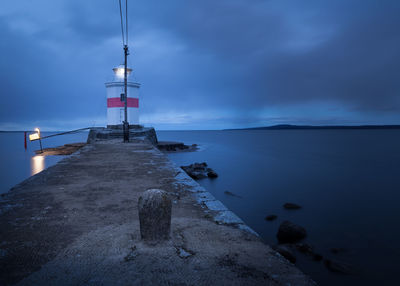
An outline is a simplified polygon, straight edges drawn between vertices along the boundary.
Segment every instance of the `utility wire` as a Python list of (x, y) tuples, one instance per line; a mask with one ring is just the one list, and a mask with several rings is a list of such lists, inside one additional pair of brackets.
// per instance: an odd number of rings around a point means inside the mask
[(126, 45), (128, 45), (128, 0), (126, 0), (126, 8), (125, 6), (126, 10), (126, 18), (125, 16), (126, 24)]
[(121, 21), (121, 25), (122, 39), (123, 45), (125, 45), (124, 32), (123, 21), (122, 8), (121, 4), (121, 0), (119, 0), (120, 15)]

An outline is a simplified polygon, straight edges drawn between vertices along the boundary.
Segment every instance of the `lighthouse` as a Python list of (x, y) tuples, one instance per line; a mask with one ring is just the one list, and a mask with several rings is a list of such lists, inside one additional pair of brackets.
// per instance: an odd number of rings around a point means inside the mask
[[(123, 65), (113, 68), (114, 78), (112, 82), (105, 83), (107, 96), (107, 128), (121, 128), (122, 130), (124, 119), (124, 108), (125, 104), (124, 99), (124, 74), (125, 70)], [(130, 81), (129, 78), (132, 73), (132, 69), (128, 68), (127, 69), (128, 80), (127, 85), (127, 92), (128, 96), (127, 101), (127, 118), (130, 125), (139, 125), (139, 92), (140, 84)]]

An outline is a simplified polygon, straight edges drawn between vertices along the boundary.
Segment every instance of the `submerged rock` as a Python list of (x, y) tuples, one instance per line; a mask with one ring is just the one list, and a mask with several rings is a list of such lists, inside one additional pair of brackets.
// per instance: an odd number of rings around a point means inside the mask
[(313, 253), (313, 247), (310, 245), (306, 243), (296, 243), (296, 245), (295, 245), (298, 251), (306, 254), (310, 254)]
[(321, 254), (315, 253), (312, 246), (306, 243), (296, 243), (295, 246), (298, 251), (304, 254), (309, 256), (315, 261), (320, 261), (324, 258), (323, 257)]
[(277, 215), (271, 214), (272, 215), (267, 215), (265, 218), (265, 220), (270, 221), (276, 220), (277, 219)]
[(282, 222), (278, 230), (277, 237), (279, 242), (282, 243), (293, 243), (298, 241), (306, 237), (306, 229), (289, 221), (285, 221), (283, 222)]
[(195, 169), (200, 169), (202, 170), (208, 166), (206, 162), (201, 162), (203, 163), (195, 163), (191, 165), (189, 166), (191, 166)]
[(352, 274), (353, 272), (352, 266), (344, 262), (342, 262), (340, 261), (327, 259), (324, 261), (326, 266), (330, 271), (343, 274)]
[(286, 209), (290, 209), (291, 210), (303, 208), (299, 205), (294, 203), (286, 203), (282, 206)]
[(191, 177), (196, 180), (206, 178), (207, 176), (202, 172), (198, 171), (194, 171), (189, 173), (188, 173), (190, 177)]
[(283, 245), (278, 245), (272, 248), (284, 257), (289, 261), (292, 263), (295, 263), (296, 261), (296, 257), (293, 251), (289, 246)]
[(227, 195), (239, 198), (243, 198), (242, 197), (233, 193), (229, 191), (228, 191), (223, 192)]
[(211, 169), (210, 170), (209, 172), (208, 170), (207, 176), (210, 178), (217, 178), (218, 176), (218, 174), (216, 172)]

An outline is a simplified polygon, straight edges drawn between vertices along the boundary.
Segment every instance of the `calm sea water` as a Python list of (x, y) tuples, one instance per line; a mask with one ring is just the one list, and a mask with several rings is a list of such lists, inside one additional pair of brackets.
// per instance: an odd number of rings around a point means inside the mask
[[(220, 175), (216, 180), (205, 179), (198, 181), (217, 198), (223, 202), (257, 232), (270, 245), (277, 244), (276, 234), (281, 221), (289, 220), (305, 227), (309, 235), (305, 241), (313, 246), (316, 252), (322, 254), (326, 258), (347, 262), (354, 267), (355, 275), (342, 275), (333, 273), (326, 269), (323, 262), (316, 262), (300, 253), (297, 254), (297, 266), (322, 285), (400, 285), (398, 274), (400, 264), (400, 130), (269, 130), (267, 131), (202, 131), (158, 132), (159, 140), (173, 140), (182, 141), (188, 144), (196, 143), (201, 145), (201, 152), (169, 154), (169, 157), (179, 165), (205, 161)], [(294, 202), (303, 206), (302, 210), (288, 211), (281, 207), (286, 202)], [(278, 214), (278, 220), (271, 222), (265, 221), (264, 217), (269, 214)], [(337, 254), (331, 253), (330, 248), (343, 248), (344, 252)], [(226, 195), (225, 190), (243, 197), (239, 198)]]
[[(281, 221), (289, 220), (306, 227), (308, 235), (305, 241), (326, 258), (347, 262), (354, 267), (355, 275), (342, 275), (333, 273), (326, 269), (323, 262), (316, 262), (297, 252), (297, 265), (321, 285), (399, 285), (398, 274), (400, 255), (400, 158), (400, 131), (396, 130), (270, 130), (264, 131), (158, 131), (159, 140), (179, 141), (189, 144), (200, 144), (200, 151), (187, 153), (173, 153), (168, 156), (179, 165), (206, 161), (220, 176), (215, 180), (204, 179), (199, 182), (251, 226), (270, 245), (277, 244), (276, 234)], [(2, 157), (0, 177), (0, 192), (4, 192), (27, 177), (59, 161), (63, 156), (35, 157), (33, 151), (39, 148), (38, 142), (28, 143), (28, 152), (23, 149), (23, 133), (0, 133), (0, 153)], [(76, 134), (55, 137), (44, 141), (44, 147), (58, 146), (66, 143), (86, 141), (87, 131)], [(303, 206), (301, 210), (287, 211), (281, 207), (286, 202), (294, 202)], [(265, 221), (264, 217), (269, 214), (278, 214), (278, 220), (271, 222)], [(330, 248), (344, 248), (343, 252), (336, 254), (330, 252)], [(225, 190), (242, 197), (226, 196)]]
[[(0, 194), (6, 192), (12, 187), (29, 177), (56, 163), (61, 160), (65, 156), (46, 156), (36, 155), (34, 151), (40, 149), (39, 141), (34, 141), (30, 142), (27, 138), (27, 150), (24, 149), (24, 132), (0, 132), (0, 154), (1, 158), (0, 169)], [(55, 147), (63, 145), (67, 143), (86, 142), (88, 133), (87, 131), (76, 133), (53, 137), (43, 140), (43, 148)], [(42, 137), (56, 133), (50, 132), (42, 132)]]

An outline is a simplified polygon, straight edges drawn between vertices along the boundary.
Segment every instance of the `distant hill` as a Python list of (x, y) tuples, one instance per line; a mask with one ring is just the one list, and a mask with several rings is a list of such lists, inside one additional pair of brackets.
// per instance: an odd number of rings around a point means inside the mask
[(279, 124), (281, 125), (278, 125), (269, 126), (261, 127), (245, 128), (237, 129), (224, 129), (227, 130), (278, 130), (299, 129), (400, 129), (400, 125), (354, 125), (350, 126), (344, 125), (327, 125), (323, 126), (301, 125)]

